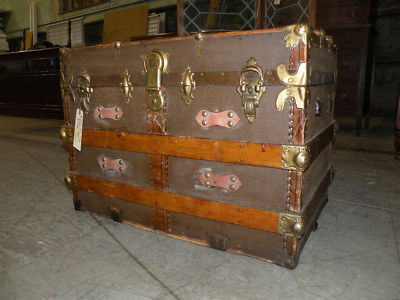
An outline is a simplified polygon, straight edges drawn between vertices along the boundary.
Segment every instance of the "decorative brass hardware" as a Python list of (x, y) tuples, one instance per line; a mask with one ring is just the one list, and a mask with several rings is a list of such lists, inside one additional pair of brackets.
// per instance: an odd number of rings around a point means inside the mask
[(96, 106), (95, 113), (94, 111), (96, 117), (101, 120), (108, 119), (117, 120), (121, 119), (123, 115), (123, 111), (122, 110), (119, 106), (115, 106), (107, 108), (103, 106), (98, 106), (97, 108)]
[(75, 173), (71, 172), (67, 172), (67, 173), (64, 179), (66, 185), (68, 189), (72, 190), (76, 189), (76, 178)]
[(307, 146), (285, 145), (282, 145), (281, 159), (282, 161), (282, 169), (290, 170), (303, 171), (307, 169), (310, 164), (311, 160), (310, 148)]
[(193, 93), (193, 92), (196, 88), (196, 86), (195, 82), (193, 78), (194, 77), (194, 73), (192, 73), (191, 69), (188, 65), (185, 70), (182, 74), (182, 79), (179, 85), (180, 90), (181, 92), (181, 96), (185, 104), (190, 104), (193, 98), (194, 98)]
[(203, 127), (219, 126), (227, 128), (233, 128), (237, 126), (240, 120), (238, 116), (235, 112), (231, 110), (227, 110), (222, 112), (216, 113), (205, 110), (201, 110), (203, 111), (199, 111), (195, 118), (197, 123)]
[(207, 171), (200, 174), (198, 178), (200, 182), (203, 186), (211, 188), (212, 187), (219, 187), (231, 192), (239, 190), (242, 185), (241, 181), (240, 180), (237, 176), (232, 174), (230, 175), (217, 175)]
[(90, 106), (90, 98), (93, 92), (93, 88), (90, 87), (90, 77), (86, 70), (85, 69), (77, 79), (78, 85), (78, 93), (80, 100), (82, 110), (87, 114), (88, 114)]
[(122, 82), (120, 83), (120, 87), (123, 94), (125, 100), (127, 104), (130, 103), (131, 100), (133, 96), (133, 88), (130, 78), (131, 80), (131, 77), (127, 69), (125, 69), (122, 78)]
[(196, 55), (199, 56), (201, 55), (202, 44), (203, 42), (204, 36), (202, 32), (198, 32), (194, 35), (196, 51)]
[(59, 135), (62, 140), (64, 144), (65, 145), (71, 143), (72, 143), (73, 139), (73, 132), (72, 128), (67, 126), (68, 125), (62, 125), (60, 129)]
[(264, 84), (264, 75), (262, 70), (260, 66), (256, 62), (255, 58), (251, 57), (247, 60), (247, 64), (242, 70), (240, 74), (240, 82), (237, 91), (242, 99), (242, 104), (246, 117), (250, 123), (253, 123), (256, 117), (256, 109), (259, 108), (259, 104), (261, 96), (265, 93), (266, 87)]
[(60, 55), (59, 57), (61, 62), (63, 63), (67, 63), (70, 57), (70, 54), (68, 49), (66, 48), (61, 48), (59, 53)]
[(279, 213), (278, 233), (282, 235), (291, 236), (296, 238), (300, 238), (304, 235), (305, 227), (305, 221), (301, 215), (297, 215), (288, 213)]
[(123, 44), (119, 41), (117, 41), (113, 42), (113, 43), (115, 54), (115, 56), (118, 57), (120, 56), (120, 52), (121, 44)]
[(125, 172), (127, 168), (127, 165), (125, 161), (121, 159), (111, 159), (103, 155), (98, 158), (98, 162), (101, 168), (107, 170), (112, 170), (121, 173)]
[(65, 77), (63, 73), (61, 73), (60, 84), (61, 90), (61, 94), (63, 101), (67, 101), (68, 96), (74, 103), (75, 101), (75, 95), (71, 86), (71, 85), (73, 81), (73, 77), (72, 75), (69, 77)]
[(288, 72), (285, 64), (279, 64), (277, 68), (277, 73), (280, 80), (284, 83), (288, 85), (299, 86), (305, 86), (309, 83), (310, 75), (309, 64), (307, 63), (300, 63), (299, 67), (296, 73), (294, 74), (289, 74)]
[(311, 30), (308, 24), (297, 24), (295, 25), (287, 26), (285, 29), (288, 31), (290, 31), (284, 38), (286, 42), (286, 47), (290, 47), (292, 48), (297, 46), (300, 40), (301, 41), (302, 41), (304, 45), (309, 45), (310, 41), (310, 34)]
[(161, 89), (161, 76), (163, 73), (167, 73), (169, 54), (166, 52), (159, 50), (153, 50), (145, 55), (141, 56), (143, 60), (144, 64), (144, 73), (146, 73), (146, 77), (147, 87), (146, 89), (147, 95), (146, 99), (148, 108), (154, 111), (160, 111), (164, 106), (165, 101), (163, 93)]
[(278, 111), (282, 111), (284, 108), (285, 102), (287, 98), (294, 98), (296, 103), (297, 108), (303, 109), (307, 106), (310, 94), (310, 92), (308, 88), (304, 87), (290, 86), (286, 86), (288, 87), (284, 89), (278, 94), (276, 102), (276, 107)]

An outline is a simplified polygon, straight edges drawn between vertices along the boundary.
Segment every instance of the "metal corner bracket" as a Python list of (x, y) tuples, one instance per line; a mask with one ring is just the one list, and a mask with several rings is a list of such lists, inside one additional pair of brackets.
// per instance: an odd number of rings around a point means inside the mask
[(287, 26), (285, 29), (290, 32), (284, 37), (284, 38), (286, 42), (286, 47), (292, 47), (290, 48), (296, 47), (299, 43), (299, 41), (302, 41), (304, 45), (309, 45), (310, 43), (310, 39), (311, 29), (309, 25), (300, 23), (295, 25)]
[(281, 160), (282, 166), (281, 164), (282, 169), (288, 170), (301, 171), (305, 171), (309, 166), (311, 161), (310, 146), (284, 145), (282, 145)]
[(279, 213), (278, 232), (279, 234), (293, 237), (297, 238), (301, 238), (304, 235), (305, 231), (305, 227), (306, 223), (303, 216), (289, 213)]
[(66, 185), (68, 189), (73, 190), (77, 189), (76, 188), (76, 173), (69, 171), (66, 175), (64, 179)]
[(309, 88), (305, 87), (293, 86), (288, 86), (280, 92), (277, 97), (276, 102), (276, 107), (278, 111), (282, 111), (284, 108), (285, 103), (286, 99), (290, 98), (294, 98), (295, 99), (296, 107), (300, 109), (304, 109), (307, 107), (310, 97), (310, 92)]
[(72, 143), (73, 139), (73, 129), (70, 127), (66, 125), (62, 125), (60, 129), (59, 135), (65, 145), (66, 144)]
[(278, 65), (277, 69), (277, 73), (280, 80), (282, 82), (288, 85), (297, 86), (305, 86), (309, 84), (310, 73), (311, 73), (310, 67), (309, 63), (300, 63), (299, 67), (296, 73), (290, 75), (285, 64), (282, 63)]

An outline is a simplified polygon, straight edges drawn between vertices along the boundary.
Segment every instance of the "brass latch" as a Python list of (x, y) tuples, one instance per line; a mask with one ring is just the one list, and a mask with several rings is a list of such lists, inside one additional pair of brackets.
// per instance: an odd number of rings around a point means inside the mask
[(90, 98), (93, 92), (93, 88), (89, 87), (91, 82), (90, 77), (86, 70), (85, 69), (77, 79), (78, 87), (78, 93), (80, 100), (82, 110), (87, 114), (88, 114), (90, 106)]
[(237, 91), (240, 95), (242, 99), (242, 104), (246, 117), (250, 123), (253, 123), (256, 117), (256, 109), (259, 108), (259, 104), (261, 96), (265, 93), (266, 87), (263, 83), (264, 76), (261, 68), (256, 62), (255, 58), (251, 57), (247, 60), (247, 64), (242, 70), (240, 76), (240, 84), (237, 89)]
[(192, 99), (194, 98), (193, 93), (196, 88), (196, 85), (194, 79), (194, 74), (191, 70), (190, 66), (187, 66), (185, 70), (182, 74), (182, 79), (179, 85), (180, 90), (181, 92), (181, 96), (185, 104), (190, 104)]
[(161, 50), (152, 50), (151, 52), (145, 55), (141, 55), (144, 63), (144, 72), (146, 75), (146, 89), (147, 95), (146, 99), (148, 108), (154, 111), (160, 111), (164, 106), (165, 101), (163, 93), (161, 89), (161, 78), (162, 74), (167, 72), (169, 54)]

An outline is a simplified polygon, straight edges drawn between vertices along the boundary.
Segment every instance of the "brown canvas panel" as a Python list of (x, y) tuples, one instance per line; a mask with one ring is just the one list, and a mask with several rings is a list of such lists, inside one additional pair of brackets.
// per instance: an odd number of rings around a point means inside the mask
[(316, 48), (312, 47), (310, 50), (310, 59), (311, 67), (313, 72), (321, 72), (332, 73), (336, 72), (337, 66), (337, 56), (332, 54), (328, 53), (326, 49)]
[[(285, 207), (286, 195), (286, 179), (287, 171), (279, 169), (223, 163), (200, 160), (186, 159), (173, 157), (169, 157), (169, 191), (175, 193), (179, 193), (191, 196), (241, 205), (257, 208), (279, 211), (283, 211)], [(198, 178), (201, 173), (206, 171), (218, 175), (236, 175), (240, 180), (242, 184), (241, 188), (236, 191), (231, 192), (217, 187), (209, 188), (202, 186)]]
[(332, 144), (327, 145), (324, 149), (313, 162), (309, 168), (303, 173), (303, 177), (302, 200), (302, 207), (307, 205), (311, 200), (313, 195), (319, 186), (320, 182), (324, 177), (327, 171), (330, 170), (331, 164), (331, 152)]
[(280, 259), (283, 237), (278, 234), (252, 229), (239, 226), (200, 218), (176, 213), (171, 213), (171, 233), (207, 242), (211, 247), (256, 257), (277, 263), (281, 263)]
[(155, 49), (166, 51), (170, 54), (169, 59), (169, 73), (176, 73), (181, 74), (189, 64), (193, 72), (215, 72), (240, 71), (250, 57), (256, 58), (258, 64), (264, 69), (275, 69), (279, 63), (288, 63), (290, 50), (284, 46), (285, 42), (284, 37), (288, 32), (275, 30), (261, 30), (239, 34), (205, 34), (202, 44), (200, 57), (196, 55), (196, 45), (194, 37), (190, 36), (182, 38), (160, 39), (126, 43), (122, 43), (118, 56), (112, 44), (81, 48), (73, 48), (69, 51), (70, 55), (67, 72), (76, 78), (85, 67), (90, 76), (105, 73), (120, 76), (126, 67), (130, 73), (140, 73), (144, 67), (141, 55)]
[[(310, 91), (311, 99), (309, 104), (306, 110), (306, 119), (305, 138), (305, 142), (309, 141), (333, 120), (334, 114), (334, 106), (333, 99), (335, 91), (335, 85), (327, 85), (325, 86), (314, 86), (310, 87)], [(318, 100), (322, 104), (321, 109), (322, 114), (319, 116), (316, 115), (316, 103)]]
[(110, 209), (116, 209), (121, 211), (122, 222), (128, 221), (132, 223), (143, 225), (151, 228), (153, 225), (153, 209), (150, 207), (131, 202), (124, 201), (116, 198), (113, 198), (101, 195), (86, 191), (78, 190), (78, 195), (81, 206), (80, 210), (85, 211), (92, 212), (96, 214), (110, 218), (111, 216)]
[[(147, 154), (116, 150), (112, 149), (87, 146), (83, 146), (81, 152), (74, 149), (76, 172), (81, 175), (99, 178), (122, 183), (145, 187), (150, 187), (150, 178), (148, 169), (149, 161), (149, 155)], [(98, 162), (98, 158), (104, 156), (105, 156), (111, 159), (122, 159), (127, 165), (125, 172), (121, 172), (103, 169)]]

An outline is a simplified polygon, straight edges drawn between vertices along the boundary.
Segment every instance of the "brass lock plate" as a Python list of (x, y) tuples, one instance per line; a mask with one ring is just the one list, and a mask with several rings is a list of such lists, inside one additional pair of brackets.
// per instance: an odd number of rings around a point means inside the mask
[(160, 111), (164, 106), (165, 102), (165, 98), (162, 91), (161, 84), (162, 74), (167, 72), (169, 54), (161, 50), (153, 50), (146, 55), (142, 55), (144, 66), (144, 72), (146, 75), (146, 94), (147, 92), (146, 100), (148, 108), (154, 111)]
[(256, 62), (255, 58), (251, 57), (247, 60), (247, 64), (242, 70), (240, 74), (240, 82), (237, 91), (242, 99), (242, 104), (246, 117), (250, 123), (253, 123), (256, 117), (256, 109), (259, 108), (259, 104), (261, 96), (265, 93), (267, 87), (263, 84), (264, 82), (264, 75), (262, 70), (260, 66)]

